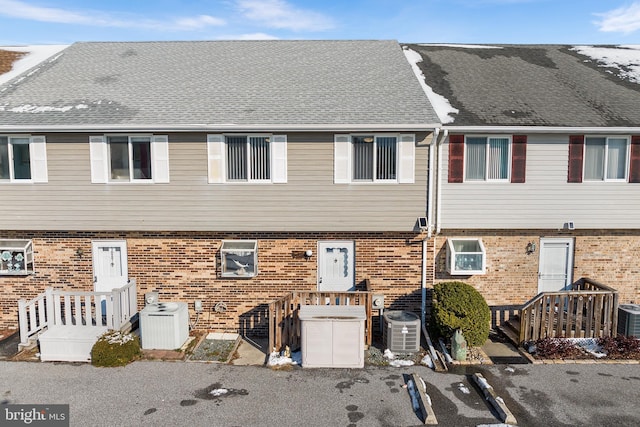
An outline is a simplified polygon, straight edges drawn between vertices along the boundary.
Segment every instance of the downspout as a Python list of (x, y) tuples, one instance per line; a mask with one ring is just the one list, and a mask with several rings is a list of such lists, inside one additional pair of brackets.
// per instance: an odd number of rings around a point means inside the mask
[(422, 258), (421, 281), (421, 319), (422, 325), (425, 325), (426, 317), (426, 286), (427, 264), (427, 242), (431, 239), (432, 235), (433, 224), (432, 220), (433, 216), (433, 192), (434, 186), (433, 181), (434, 175), (434, 171), (433, 167), (435, 163), (434, 159), (435, 145), (437, 143), (440, 132), (440, 128), (435, 128), (434, 131), (431, 143), (429, 146), (428, 165), (427, 207), (427, 220), (428, 224), (426, 237), (423, 238), (422, 243)]
[[(429, 148), (428, 169), (428, 186), (427, 205), (428, 224), (427, 235), (422, 241), (421, 301), (421, 322), (424, 327), (426, 324), (426, 304), (427, 260), (427, 243), (433, 237), (434, 215), (434, 201), (435, 199), (436, 225), (436, 235), (440, 230), (440, 204), (439, 200), (441, 187), (440, 182), (440, 146), (442, 142), (448, 135), (448, 131), (446, 128), (440, 137), (441, 128), (436, 128)], [(434, 171), (435, 158), (436, 154), (438, 156), (437, 167)], [(437, 185), (434, 185), (434, 176), (437, 180)], [(437, 190), (434, 199), (434, 186)]]

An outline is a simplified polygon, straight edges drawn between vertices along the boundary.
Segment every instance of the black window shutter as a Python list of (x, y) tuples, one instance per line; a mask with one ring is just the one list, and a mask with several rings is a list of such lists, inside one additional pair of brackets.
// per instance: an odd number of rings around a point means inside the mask
[(512, 140), (512, 160), (511, 183), (525, 183), (526, 177), (526, 165), (527, 135), (513, 135)]
[(581, 183), (583, 174), (583, 162), (584, 140), (584, 135), (569, 135), (569, 151), (568, 174), (568, 183)]
[(449, 160), (448, 183), (462, 183), (464, 178), (464, 135), (449, 135)]
[(640, 183), (640, 135), (633, 135), (631, 138), (630, 168), (629, 177), (629, 183)]

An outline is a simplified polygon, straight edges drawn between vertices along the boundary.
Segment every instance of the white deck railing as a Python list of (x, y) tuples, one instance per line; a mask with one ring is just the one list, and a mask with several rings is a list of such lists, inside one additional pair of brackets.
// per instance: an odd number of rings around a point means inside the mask
[(20, 334), (21, 344), (26, 345), (33, 336), (46, 329), (54, 326), (75, 327), (107, 327), (111, 329), (119, 329), (128, 322), (137, 311), (137, 291), (135, 279), (130, 279), (128, 284), (120, 288), (114, 289), (110, 292), (66, 291), (49, 287), (41, 294), (29, 301), (22, 299), (18, 300)]

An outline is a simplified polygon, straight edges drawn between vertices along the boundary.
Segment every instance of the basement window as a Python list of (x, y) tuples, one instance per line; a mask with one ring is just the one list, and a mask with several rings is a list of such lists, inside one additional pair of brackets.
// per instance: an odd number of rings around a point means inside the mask
[(0, 240), (0, 275), (28, 275), (34, 273), (33, 250), (32, 240), (6, 240)]
[(257, 275), (257, 240), (224, 240), (220, 249), (221, 265), (221, 277), (250, 278)]
[(486, 270), (486, 254), (484, 246), (481, 239), (477, 238), (449, 238), (447, 242), (446, 262), (447, 272), (452, 275), (464, 275), (485, 274)]

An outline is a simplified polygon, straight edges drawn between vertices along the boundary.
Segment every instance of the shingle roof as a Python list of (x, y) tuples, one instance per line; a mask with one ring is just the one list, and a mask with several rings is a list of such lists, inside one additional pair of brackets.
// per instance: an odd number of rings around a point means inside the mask
[(21, 81), (15, 80), (0, 87), (0, 126), (58, 126), (65, 127), (98, 125), (123, 126), (230, 126), (289, 125), (300, 127), (351, 125), (401, 126), (416, 127), (439, 122), (396, 41), (204, 41), (200, 42), (181, 42), (77, 43)]
[(460, 111), (449, 125), (458, 126), (539, 126), (578, 127), (640, 127), (640, 85), (614, 69), (601, 66), (590, 57), (582, 55), (570, 46), (558, 45), (500, 45), (484, 48), (480, 46), (428, 45), (408, 45), (411, 49), (417, 51), (424, 59), (419, 65), (425, 76), (426, 83), (437, 93), (448, 99), (452, 106)]

